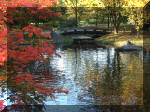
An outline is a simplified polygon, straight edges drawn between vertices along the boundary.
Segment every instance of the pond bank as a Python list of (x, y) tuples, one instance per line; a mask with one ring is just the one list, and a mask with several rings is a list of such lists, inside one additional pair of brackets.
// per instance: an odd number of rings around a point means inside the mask
[[(42, 36), (40, 36), (40, 39), (46, 40), (48, 42), (52, 44), (65, 44), (69, 45), (73, 43), (73, 39), (69, 36), (60, 35), (60, 34), (56, 32), (52, 32), (47, 30), (41, 33), (46, 34), (50, 34), (51, 36), (51, 38), (46, 38)], [(31, 40), (31, 38), (28, 38), (28, 34), (26, 34), (26, 39), (25, 40), (27, 41), (19, 43), (18, 45), (38, 45), (39, 41), (38, 43), (38, 38), (35, 36), (33, 36)], [(52, 40), (54, 41), (51, 41)]]
[(73, 39), (71, 37), (62, 35), (56, 32), (52, 32), (51, 35), (52, 35), (52, 39), (55, 40), (51, 43), (66, 43), (64, 44), (68, 43), (72, 43), (73, 41)]
[(112, 33), (110, 34), (105, 35), (101, 37), (97, 38), (94, 40), (97, 44), (101, 44), (102, 46), (102, 44), (112, 46), (120, 47), (126, 45), (126, 43), (128, 40), (134, 44), (136, 45), (143, 46), (143, 35), (140, 35), (139, 39), (138, 37), (137, 39), (137, 35), (132, 35), (128, 32), (124, 32), (126, 33), (120, 33), (116, 35)]

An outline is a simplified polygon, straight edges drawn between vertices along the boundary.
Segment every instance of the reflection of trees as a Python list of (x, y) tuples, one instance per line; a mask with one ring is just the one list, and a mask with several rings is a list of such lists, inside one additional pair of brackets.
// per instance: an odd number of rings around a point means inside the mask
[(102, 75), (101, 81), (98, 82), (97, 90), (101, 90), (100, 91), (96, 91), (96, 95), (95, 99), (96, 101), (97, 97), (102, 96), (103, 96), (102, 100), (103, 104), (120, 104), (119, 97), (122, 91), (121, 86), (122, 86), (121, 83), (121, 78), (122, 78), (120, 74), (121, 70), (120, 65), (120, 58), (119, 53), (116, 52), (114, 55), (114, 57), (112, 61), (112, 63), (110, 63), (110, 52), (111, 51), (107, 50), (107, 65), (102, 73), (103, 77)]
[(144, 45), (146, 49), (145, 49), (143, 53), (144, 57), (143, 55), (144, 60), (143, 58), (144, 62), (143, 63), (143, 72), (144, 70), (143, 75), (144, 75), (143, 78), (144, 78), (143, 81), (144, 82), (143, 85), (143, 94), (144, 92), (143, 97), (144, 102), (145, 112), (146, 112), (150, 111), (149, 105), (150, 105), (149, 101), (150, 103), (150, 48), (149, 50), (150, 46), (149, 45), (145, 46), (147, 45)]
[[(98, 69), (98, 67), (94, 61), (93, 62), (93, 68), (95, 69), (92, 69), (88, 60), (86, 62), (86, 67), (87, 73), (81, 76), (80, 77), (81, 82), (79, 82), (88, 88), (88, 94), (90, 94), (93, 96), (95, 104), (105, 104), (103, 105), (112, 104), (120, 105), (123, 104), (141, 104), (142, 102), (142, 61), (140, 58), (139, 53), (134, 54), (130, 53), (124, 54), (119, 52), (115, 52), (112, 59), (110, 54), (110, 50), (108, 48), (107, 51), (107, 63), (104, 69), (102, 70)], [(128, 60), (127, 61), (123, 60), (124, 58)], [(138, 73), (137, 71), (138, 68)]]
[(126, 65), (126, 67), (127, 71), (123, 73), (125, 74), (123, 82), (123, 86), (124, 90), (122, 94), (122, 98), (125, 99), (126, 99), (126, 104), (133, 104), (130, 102), (135, 102), (135, 104), (142, 104), (143, 102), (143, 61), (144, 60), (140, 59), (140, 53), (131, 54), (129, 52), (128, 54), (124, 54), (124, 58), (122, 55), (122, 63), (123, 61), (123, 59), (127, 58), (129, 60), (124, 61), (124, 62)]

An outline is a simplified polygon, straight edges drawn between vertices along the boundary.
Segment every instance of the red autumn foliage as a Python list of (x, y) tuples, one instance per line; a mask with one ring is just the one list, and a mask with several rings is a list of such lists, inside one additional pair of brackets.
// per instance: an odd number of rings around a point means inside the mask
[(41, 28), (43, 28), (47, 30), (53, 31), (53, 28), (45, 26), (46, 25), (42, 25)]
[(0, 66), (4, 65), (4, 62), (8, 61), (7, 60), (7, 50), (3, 50), (8, 48), (7, 47), (6, 45), (4, 46), (0, 46)]
[[(36, 26), (29, 24), (31, 25), (27, 25), (29, 26), (23, 28), (22, 30), (28, 32), (29, 34), (34, 34), (32, 33), (36, 34), (37, 37), (39, 37), (43, 30), (41, 28), (35, 27)], [(32, 38), (33, 35), (31, 36)], [(30, 37), (30, 36), (29, 36), (29, 37)]]
[[(60, 88), (55, 88), (57, 89), (53, 88), (48, 88), (44, 85), (41, 85), (40, 83), (36, 82), (33, 75), (32, 74), (28, 74), (27, 73), (23, 74), (19, 74), (12, 78), (11, 80), (15, 80), (14, 81), (16, 84), (16, 89), (17, 87), (18, 86), (25, 85), (24, 87), (26, 88), (23, 88), (27, 90), (25, 91), (31, 92), (30, 94), (33, 92), (31, 91), (35, 91), (36, 94), (46, 96), (51, 96), (49, 97), (54, 98), (56, 97), (52, 94), (54, 93), (55, 93), (55, 92), (68, 94), (68, 91), (65, 91)], [(21, 100), (20, 96), (19, 99), (17, 96), (16, 100), (17, 100), (19, 104), (24, 104)], [(44, 82), (44, 80), (41, 80), (41, 83)]]
[[(13, 30), (6, 26), (6, 22), (10, 24), (15, 24), (15, 21), (26, 21), (29, 19), (33, 19), (36, 23), (36, 19), (35, 21), (33, 17), (38, 15), (38, 19), (44, 21), (54, 16), (58, 16), (60, 14), (56, 13), (53, 13), (51, 9), (47, 8), (43, 8), (46, 7), (53, 6), (59, 3), (55, 0), (14, 0), (6, 1), (8, 0), (4, 0), (0, 1), (0, 66), (4, 66), (5, 62), (9, 62), (12, 64), (8, 64), (8, 68), (12, 69), (8, 72), (8, 79), (12, 79), (7, 82), (15, 82), (16, 86), (16, 89), (21, 87), (22, 89), (25, 86), (27, 90), (27, 93), (33, 93), (33, 91), (36, 91), (36, 93), (42, 95), (46, 96), (50, 96), (51, 98), (55, 98), (54, 97), (53, 93), (57, 92), (61, 93), (65, 93), (68, 94), (68, 91), (65, 91), (60, 88), (57, 89), (53, 88), (48, 88), (45, 86), (38, 83), (34, 80), (34, 75), (32, 74), (26, 73), (24, 69), (27, 65), (29, 63), (32, 61), (41, 61), (39, 60), (48, 61), (46, 60), (45, 60), (43, 55), (47, 55), (50, 57), (54, 54), (59, 55), (55, 53), (53, 45), (49, 44), (51, 40), (48, 41), (40, 39), (40, 37), (47, 37), (51, 39), (51, 35), (49, 34), (43, 33), (42, 29), (30, 24), (25, 27), (21, 29), (17, 29)], [(26, 42), (24, 38), (24, 32), (28, 32), (28, 37), (32, 38), (35, 34), (38, 38), (39, 36), (39, 41), (38, 45), (33, 46), (29, 45), (25, 47), (23, 46), (19, 46), (18, 44)], [(23, 15), (25, 13), (17, 11), (17, 7), (26, 7), (27, 13), (30, 16), (24, 17), (16, 17), (15, 14)], [(25, 104), (22, 99), (22, 97), (18, 95), (16, 98), (17, 105), (23, 105)], [(4, 110), (5, 105), (3, 105), (3, 100), (0, 100), (0, 111)], [(52, 31), (52, 28), (48, 28), (44, 26), (41, 27), (45, 29)], [(19, 94), (24, 91), (18, 90), (18, 94)], [(7, 11), (8, 6), (12, 10)], [(22, 74), (18, 74), (18, 72), (22, 72)], [(9, 88), (10, 90), (13, 88)], [(7, 58), (8, 55), (8, 60)]]
[(0, 111), (2, 111), (6, 106), (5, 104), (4, 106), (4, 101), (2, 100), (0, 100)]
[(4, 63), (6, 60), (7, 62), (7, 45), (6, 38), (5, 38), (7, 34), (7, 30), (3, 29), (0, 29), (0, 66), (5, 64)]

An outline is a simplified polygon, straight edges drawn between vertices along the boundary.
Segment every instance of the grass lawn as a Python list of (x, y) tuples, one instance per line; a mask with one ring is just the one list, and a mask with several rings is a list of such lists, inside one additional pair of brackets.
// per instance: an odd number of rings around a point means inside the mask
[(71, 42), (72, 44), (73, 40), (71, 37), (62, 35), (61, 36), (64, 40), (65, 43)]
[(139, 39), (138, 37), (137, 39), (137, 35), (132, 35), (128, 32), (122, 32), (116, 35), (112, 33), (110, 34), (105, 35), (101, 37), (95, 39), (95, 41), (99, 44), (109, 44), (120, 47), (121, 46), (125, 45), (128, 40), (132, 42), (133, 44), (143, 46), (143, 35), (140, 35)]

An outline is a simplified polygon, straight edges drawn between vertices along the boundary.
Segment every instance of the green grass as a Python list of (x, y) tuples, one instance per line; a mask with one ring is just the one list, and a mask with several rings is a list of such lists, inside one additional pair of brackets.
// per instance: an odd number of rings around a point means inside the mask
[(132, 42), (133, 44), (142, 46), (143, 44), (143, 35), (140, 35), (139, 39), (138, 37), (137, 39), (137, 35), (131, 35), (130, 33), (124, 32), (126, 33), (122, 33), (116, 34), (116, 35), (112, 33), (110, 34), (108, 34), (104, 36), (100, 37), (94, 40), (98, 43), (101, 44), (108, 44), (116, 46), (121, 46), (125, 45), (128, 40)]
[(61, 35), (64, 40), (65, 44), (67, 42), (73, 42), (73, 39), (72, 38), (67, 36)]
[[(73, 39), (72, 38), (67, 36), (61, 35), (61, 36), (64, 40), (65, 45), (66, 44), (70, 44), (69, 45), (73, 43)], [(50, 43), (54, 44), (57, 44), (59, 42), (54, 41)]]

